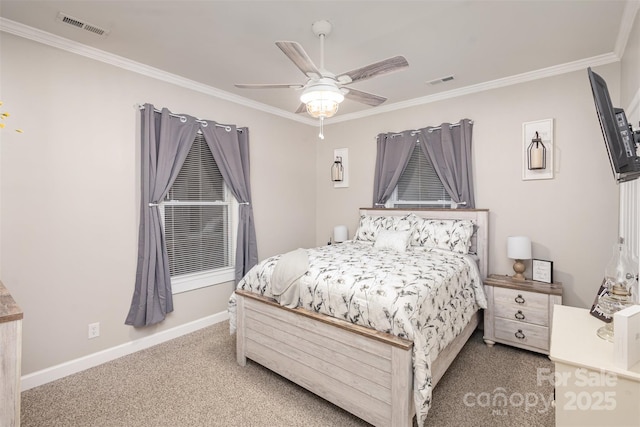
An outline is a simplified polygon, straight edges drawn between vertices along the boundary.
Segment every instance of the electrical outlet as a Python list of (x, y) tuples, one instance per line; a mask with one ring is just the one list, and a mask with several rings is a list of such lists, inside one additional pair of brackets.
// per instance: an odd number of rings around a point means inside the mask
[(96, 323), (92, 323), (88, 325), (88, 338), (90, 339), (94, 338), (99, 337), (100, 333), (100, 324), (101, 323), (97, 322)]

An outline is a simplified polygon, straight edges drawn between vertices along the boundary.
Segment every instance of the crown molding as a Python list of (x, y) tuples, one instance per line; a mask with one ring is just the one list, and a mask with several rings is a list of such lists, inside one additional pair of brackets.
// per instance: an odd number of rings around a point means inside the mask
[[(124, 69), (152, 78), (251, 108), (301, 123), (317, 127), (317, 120), (254, 101), (181, 76), (116, 55), (10, 20), (0, 17), (0, 30), (12, 34)], [(630, 0), (626, 5), (623, 19), (614, 52), (507, 77), (413, 99), (347, 114), (336, 116), (326, 120), (326, 125), (358, 119), (444, 100), (531, 81), (585, 69), (590, 66), (598, 66), (620, 61), (621, 56), (631, 31), (635, 15), (640, 8), (640, 1)]]
[(5, 32), (43, 44), (76, 54), (111, 65), (155, 79), (169, 83), (261, 111), (305, 124), (317, 125), (317, 121), (309, 118), (245, 98), (187, 78), (113, 54), (19, 23), (0, 17), (0, 31)]
[(453, 98), (509, 86), (581, 70), (585, 69), (589, 67), (604, 65), (620, 61), (620, 58), (614, 53), (609, 53), (594, 57), (558, 65), (490, 81), (451, 90), (392, 104), (376, 107), (375, 110), (346, 114), (332, 119), (333, 123), (361, 118), (373, 115), (422, 105)]

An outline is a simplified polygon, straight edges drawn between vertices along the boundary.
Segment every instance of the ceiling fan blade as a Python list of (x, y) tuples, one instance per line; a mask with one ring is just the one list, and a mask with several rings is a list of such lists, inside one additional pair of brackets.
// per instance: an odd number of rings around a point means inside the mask
[(344, 73), (340, 74), (335, 78), (342, 84), (347, 84), (353, 82), (365, 80), (376, 76), (400, 70), (407, 67), (409, 65), (406, 59), (402, 56), (396, 56)]
[(297, 114), (302, 113), (306, 113), (307, 111), (306, 104), (302, 103), (295, 112)]
[(234, 86), (239, 88), (261, 89), (265, 88), (269, 89), (270, 88), (286, 88), (299, 89), (304, 87), (304, 85), (298, 84), (235, 84)]
[(345, 93), (345, 97), (352, 100), (372, 106), (377, 106), (381, 104), (387, 100), (387, 98), (366, 92), (365, 92), (350, 88), (348, 88), (348, 92)]
[(316, 79), (322, 77), (321, 73), (299, 43), (290, 41), (277, 41), (276, 44), (283, 52), (307, 77)]

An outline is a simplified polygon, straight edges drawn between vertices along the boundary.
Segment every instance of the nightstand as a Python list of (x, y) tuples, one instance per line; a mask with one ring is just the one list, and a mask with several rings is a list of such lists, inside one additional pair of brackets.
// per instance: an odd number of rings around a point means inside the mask
[(548, 284), (529, 280), (515, 280), (509, 276), (491, 275), (483, 281), (488, 305), (484, 315), (484, 341), (489, 346), (493, 346), (497, 342), (549, 355), (550, 343), (550, 333), (554, 304), (562, 305), (562, 287), (561, 283)]

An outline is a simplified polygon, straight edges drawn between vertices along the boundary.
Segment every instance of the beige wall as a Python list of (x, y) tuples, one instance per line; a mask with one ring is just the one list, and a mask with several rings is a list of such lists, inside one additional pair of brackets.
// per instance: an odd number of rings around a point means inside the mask
[[(24, 128), (25, 134), (18, 134), (9, 128), (2, 130), (1, 160), (1, 278), (24, 311), (23, 374), (27, 374), (226, 310), (226, 302), (233, 288), (230, 283), (176, 295), (174, 312), (159, 326), (137, 329), (124, 325), (132, 295), (136, 265), (139, 177), (136, 122), (139, 115), (133, 105), (146, 102), (203, 118), (250, 127), (251, 180), (260, 258), (294, 247), (313, 245), (315, 220), (315, 132), (308, 126), (221, 100), (66, 52), (2, 33), (1, 81), (3, 109), (11, 113), (11, 124)], [(100, 321), (101, 337), (87, 340), (87, 326)]]
[[(506, 236), (525, 233), (532, 238), (535, 257), (553, 260), (556, 279), (565, 283), (565, 304), (586, 307), (591, 303), (617, 235), (618, 192), (610, 171), (593, 106), (585, 70), (325, 127), (325, 141), (316, 140), (317, 129), (3, 33), (0, 54), (0, 97), (15, 126), (24, 128), (24, 135), (5, 130), (0, 132), (0, 277), (24, 310), (23, 374), (28, 374), (224, 311), (231, 283), (175, 295), (175, 311), (162, 324), (138, 330), (124, 325), (133, 288), (137, 242), (138, 190), (137, 113), (133, 105), (147, 102), (179, 112), (251, 128), (251, 178), (260, 259), (295, 248), (326, 243), (335, 224), (347, 224), (353, 236), (360, 207), (371, 205), (376, 133), (405, 130), (468, 117), (474, 120), (474, 159), (477, 206), (490, 209), (491, 273), (511, 273), (511, 261), (506, 258)], [(520, 167), (522, 122), (549, 118), (555, 120), (556, 178), (546, 181), (522, 181)], [(614, 100), (626, 106), (639, 90), (638, 18), (622, 62), (595, 69), (607, 79)], [(328, 178), (334, 148), (349, 148), (350, 187), (334, 190)], [(101, 338), (87, 340), (87, 324), (101, 322)]]
[[(591, 304), (599, 285), (617, 235), (618, 192), (608, 161), (594, 107), (586, 70), (539, 80), (329, 126), (325, 131), (326, 139), (317, 147), (317, 204), (316, 243), (323, 244), (335, 224), (348, 224), (351, 237), (358, 221), (357, 207), (371, 206), (376, 146), (374, 138), (379, 132), (400, 131), (469, 118), (474, 121), (473, 150), (476, 202), (477, 207), (490, 209), (490, 274), (512, 274), (512, 261), (506, 257), (506, 239), (508, 235), (523, 234), (532, 237), (534, 257), (554, 261), (554, 278), (565, 285), (565, 304), (584, 307)], [(555, 126), (555, 175), (553, 180), (521, 181), (522, 122), (553, 118)], [(345, 189), (333, 189), (328, 177), (333, 149), (349, 147), (350, 187)], [(597, 68), (609, 84), (613, 99), (618, 99), (620, 66), (615, 64)]]

